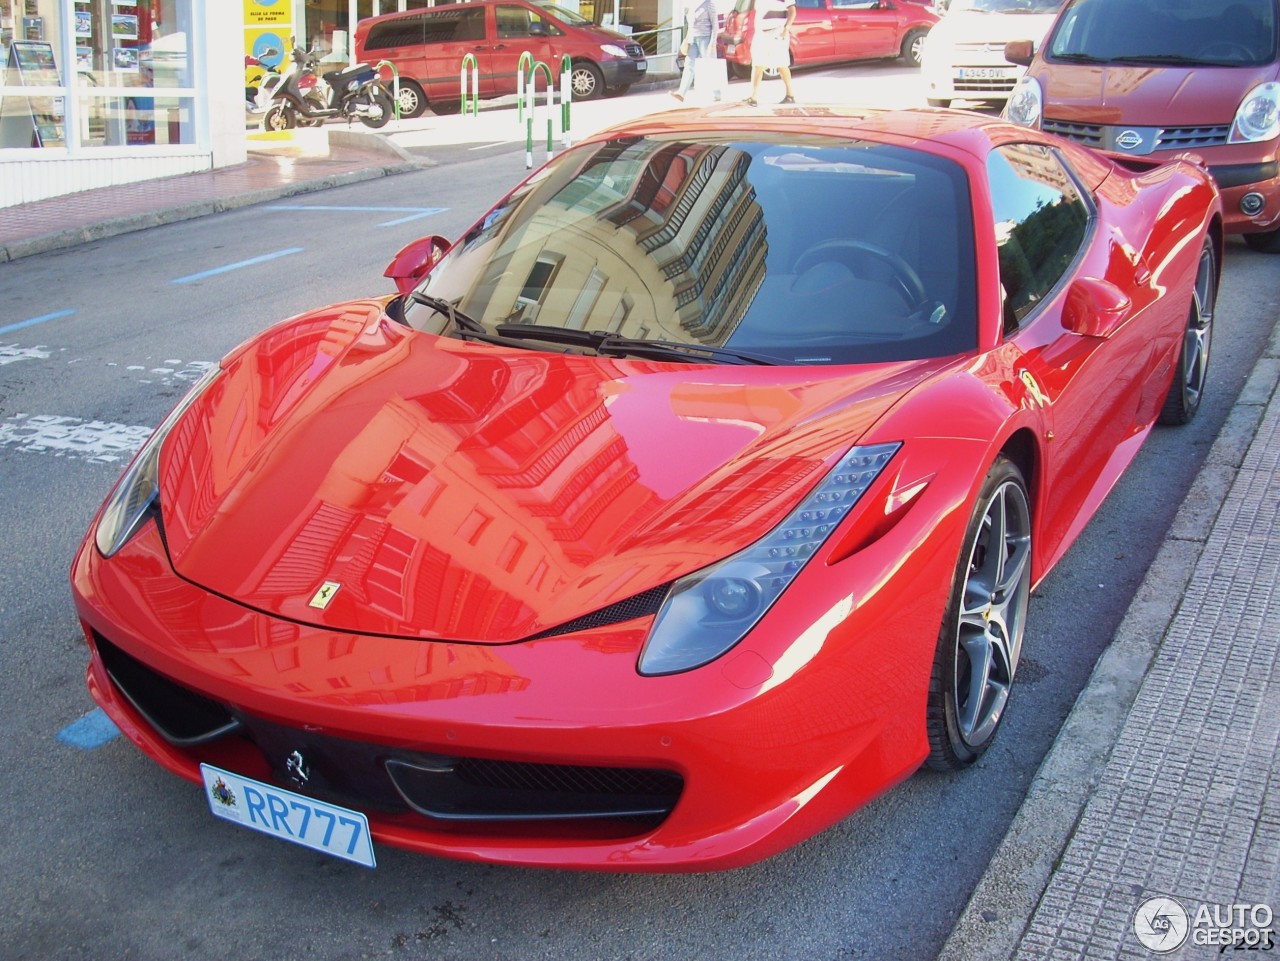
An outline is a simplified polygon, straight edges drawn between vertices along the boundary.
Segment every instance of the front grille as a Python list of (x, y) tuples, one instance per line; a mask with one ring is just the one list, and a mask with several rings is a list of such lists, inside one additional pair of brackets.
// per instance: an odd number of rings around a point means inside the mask
[(188, 747), (218, 739), (236, 729), (240, 724), (225, 706), (195, 693), (183, 686), (157, 673), (109, 642), (94, 630), (95, 645), (109, 676), (124, 697), (166, 740), (177, 746)]
[(163, 676), (94, 632), (94, 643), (111, 679), (124, 698), (170, 743), (191, 751), (197, 761), (226, 764), (225, 755), (242, 756), (245, 745), (253, 745), (279, 784), (291, 790), (359, 808), (396, 814), (408, 811), (443, 822), (510, 825), (514, 822), (590, 822), (610, 837), (627, 836), (656, 826), (672, 811), (683, 790), (683, 778), (675, 772), (655, 769), (527, 762), (426, 753), (306, 731), (228, 707)]
[(1098, 125), (1055, 120), (1044, 118), (1042, 126), (1045, 131), (1079, 141), (1093, 147), (1101, 147), (1103, 143), (1103, 127)]
[(1156, 145), (1157, 149), (1185, 149), (1226, 145), (1230, 130), (1229, 125), (1213, 125), (1209, 126), (1164, 128), (1158, 135)]
[(645, 57), (646, 53), (643, 47), (638, 43), (632, 42), (628, 42), (625, 47), (627, 55), (632, 58), (641, 58)]
[(1001, 93), (1007, 94), (1011, 93), (1017, 82), (1014, 78), (994, 78), (992, 79), (959, 79), (954, 82), (956, 92)]

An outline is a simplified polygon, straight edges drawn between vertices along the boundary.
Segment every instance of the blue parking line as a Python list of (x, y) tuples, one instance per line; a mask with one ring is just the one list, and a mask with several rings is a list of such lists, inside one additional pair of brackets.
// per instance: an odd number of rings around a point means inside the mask
[(285, 249), (223, 266), (199, 273), (185, 276), (171, 280), (172, 284), (183, 284), (192, 282), (272, 260), (281, 257), (301, 252), (305, 249), (296, 247)]
[(109, 742), (120, 735), (120, 731), (99, 707), (88, 713), (59, 732), (57, 736), (59, 740), (83, 750), (92, 750)]
[(448, 208), (421, 208), (399, 207), (364, 206), (312, 205), (291, 205), (277, 204), (268, 206), (264, 209), (286, 211), (374, 212), (406, 213), (408, 216), (377, 224), (380, 227), (394, 226), (447, 211)]
[(76, 310), (66, 309), (31, 318), (9, 325), (0, 328), (0, 335), (5, 334), (32, 326), (48, 321), (61, 318), (75, 314)]

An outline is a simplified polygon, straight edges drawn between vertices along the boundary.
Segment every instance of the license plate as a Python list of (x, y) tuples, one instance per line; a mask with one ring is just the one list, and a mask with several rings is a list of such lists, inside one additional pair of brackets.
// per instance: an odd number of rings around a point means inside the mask
[(958, 78), (976, 80), (1005, 79), (1015, 76), (1016, 68), (992, 67), (978, 67), (976, 68), (962, 68), (958, 70)]
[(207, 799), (212, 813), (218, 817), (300, 845), (372, 868), (376, 865), (367, 819), (362, 813), (307, 797), (202, 763), (201, 768)]
[(636, 65), (639, 72), (647, 72), (647, 62), (643, 62)]

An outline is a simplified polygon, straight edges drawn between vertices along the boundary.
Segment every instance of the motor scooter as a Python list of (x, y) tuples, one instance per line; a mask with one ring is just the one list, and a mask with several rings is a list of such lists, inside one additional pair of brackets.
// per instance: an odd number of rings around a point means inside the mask
[(261, 96), (266, 95), (269, 101), (262, 122), (263, 130), (282, 130), (298, 125), (316, 125), (331, 117), (344, 117), (349, 121), (357, 119), (370, 128), (381, 128), (394, 116), (394, 102), (373, 68), (363, 63), (354, 64), (347, 68), (318, 75), (318, 61), (314, 53), (295, 47), (291, 55), (291, 63), (278, 82), (272, 83), (268, 94), (268, 79), (264, 77)]

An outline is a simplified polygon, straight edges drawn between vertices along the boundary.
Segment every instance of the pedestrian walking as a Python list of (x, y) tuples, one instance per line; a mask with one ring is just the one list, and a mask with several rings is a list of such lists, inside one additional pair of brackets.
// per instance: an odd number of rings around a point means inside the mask
[(672, 95), (678, 100), (683, 101), (694, 83), (697, 60), (714, 57), (717, 25), (718, 18), (714, 0), (695, 0), (694, 4), (687, 9), (684, 36), (680, 51), (685, 60), (679, 87)]
[(791, 78), (789, 44), (791, 28), (796, 16), (795, 0), (755, 0), (754, 11), (754, 30), (750, 48), (752, 67), (752, 93), (745, 103), (756, 106), (760, 82), (766, 70), (776, 69), (784, 82), (785, 96), (780, 103), (787, 104), (795, 102)]

